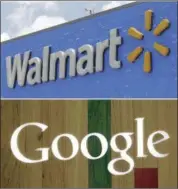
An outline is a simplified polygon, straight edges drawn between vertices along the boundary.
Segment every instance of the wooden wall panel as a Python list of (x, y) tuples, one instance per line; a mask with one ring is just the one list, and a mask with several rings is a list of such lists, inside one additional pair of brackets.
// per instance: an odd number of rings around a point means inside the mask
[[(104, 186), (116, 188), (130, 188), (134, 187), (134, 171), (126, 176), (112, 176), (112, 184), (110, 181), (110, 175), (106, 170), (109, 159), (119, 156), (111, 150), (107, 154), (101, 162), (89, 162), (80, 152), (72, 161), (62, 162), (54, 158), (50, 151), (50, 161), (32, 165), (23, 164), (14, 158), (10, 149), (10, 138), (15, 129), (21, 124), (29, 122), (39, 122), (47, 124), (49, 127), (42, 135), (38, 128), (31, 127), (23, 131), (20, 137), (20, 150), (31, 158), (39, 158), (40, 154), (33, 150), (40, 147), (49, 147), (56, 136), (62, 133), (70, 133), (76, 136), (79, 141), (89, 132), (100, 132), (104, 134), (108, 140), (113, 135), (119, 132), (136, 132), (136, 123), (134, 119), (140, 117), (145, 117), (145, 145), (148, 135), (157, 130), (164, 130), (169, 133), (171, 138), (162, 144), (157, 144), (157, 149), (164, 153), (170, 152), (169, 156), (163, 159), (156, 159), (149, 154), (147, 158), (143, 159), (135, 159), (135, 168), (158, 168), (158, 179), (160, 188), (170, 188), (177, 187), (177, 121), (177, 101), (147, 101), (141, 100), (139, 101), (89, 101), (91, 102), (83, 101), (1, 101), (1, 187), (8, 188), (12, 187), (16, 188), (41, 187), (77, 188), (100, 187)], [(70, 143), (66, 140), (61, 140), (59, 147), (63, 155), (70, 155), (71, 149)], [(129, 152), (132, 157), (136, 157), (136, 138), (134, 135), (133, 140), (133, 146)], [(125, 170), (127, 168), (127, 164), (123, 162), (117, 164), (116, 168)], [(124, 148), (124, 140), (118, 140), (118, 145)], [(100, 152), (93, 140), (93, 149), (98, 149), (94, 152)], [(97, 171), (100, 176), (96, 176), (93, 170)], [(103, 171), (97, 168), (101, 164)], [(144, 153), (148, 153), (147, 147)]]

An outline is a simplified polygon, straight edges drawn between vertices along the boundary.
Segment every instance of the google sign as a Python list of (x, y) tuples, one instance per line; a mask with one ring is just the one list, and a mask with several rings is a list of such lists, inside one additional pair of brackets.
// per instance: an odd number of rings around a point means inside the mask
[[(125, 132), (117, 133), (110, 138), (112, 139), (108, 142), (104, 135), (97, 133), (90, 133), (83, 137), (83, 138), (80, 144), (78, 140), (74, 135), (67, 133), (56, 136), (49, 147), (41, 147), (34, 150), (41, 153), (41, 159), (34, 160), (30, 159), (21, 153), (18, 145), (19, 141), (19, 135), (22, 130), (32, 126), (41, 129), (42, 133), (48, 129), (48, 126), (42, 123), (33, 122), (31, 123), (26, 123), (20, 126), (16, 129), (12, 135), (10, 142), (11, 150), (14, 156), (20, 161), (24, 163), (30, 164), (34, 164), (47, 161), (49, 160), (49, 150), (51, 150), (55, 158), (61, 161), (68, 161), (76, 157), (79, 151), (80, 150), (84, 157), (90, 160), (96, 160), (102, 158), (107, 152), (109, 147), (110, 148), (117, 153), (119, 157), (111, 160), (107, 166), (109, 172), (113, 175), (125, 175), (131, 172), (135, 165), (134, 161), (132, 157), (128, 155), (128, 150), (132, 147), (133, 141), (132, 139), (133, 135), (136, 135), (137, 154), (137, 158), (147, 158), (148, 154), (145, 153), (144, 138), (144, 118), (136, 118), (136, 133), (130, 132)], [(164, 131), (159, 130), (150, 134), (147, 139), (147, 147), (151, 155), (156, 158), (165, 158), (170, 154), (163, 154), (159, 152), (155, 149), (155, 145), (164, 142), (170, 138), (168, 133)], [(88, 140), (92, 137), (96, 137), (100, 141), (101, 147), (101, 152), (97, 157), (93, 157), (90, 153), (87, 146)], [(67, 138), (71, 143), (72, 147), (72, 151), (70, 157), (63, 157), (60, 152), (58, 144), (61, 138)], [(124, 171), (120, 171), (115, 169), (115, 164), (120, 161), (126, 161), (129, 165), (128, 170)], [(120, 149), (116, 142), (119, 137), (125, 139), (126, 146), (124, 149)], [(159, 135), (161, 139), (157, 140), (154, 138)]]

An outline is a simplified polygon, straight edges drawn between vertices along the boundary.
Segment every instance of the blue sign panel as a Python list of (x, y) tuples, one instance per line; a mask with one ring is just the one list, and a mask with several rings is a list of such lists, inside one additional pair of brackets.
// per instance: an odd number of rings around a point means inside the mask
[(148, 3), (135, 3), (91, 16), (32, 34), (2, 43), (1, 48), (1, 98), (177, 98), (177, 14), (177, 2), (150, 2)]

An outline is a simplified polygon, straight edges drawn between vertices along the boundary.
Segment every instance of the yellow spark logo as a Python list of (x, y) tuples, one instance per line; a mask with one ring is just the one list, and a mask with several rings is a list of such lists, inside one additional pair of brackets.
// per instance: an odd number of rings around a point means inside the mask
[[(170, 24), (169, 20), (167, 19), (163, 19), (154, 30), (153, 33), (156, 36), (160, 36), (163, 32), (169, 28)], [(148, 73), (151, 72), (152, 68), (151, 52), (147, 51), (146, 51), (144, 55), (144, 63), (143, 68), (144, 72)], [(141, 55), (144, 50), (144, 48), (142, 47), (137, 47), (129, 54), (127, 58), (129, 62), (133, 63), (134, 62), (135, 62), (140, 55)], [(145, 30), (150, 31), (152, 30), (153, 18), (153, 11), (151, 10), (149, 10), (145, 12)], [(169, 52), (170, 52), (169, 48), (163, 45), (156, 42), (155, 42), (153, 46), (155, 50), (163, 56), (168, 56)], [(144, 36), (143, 33), (142, 33), (135, 28), (134, 27), (130, 27), (128, 31), (128, 34), (132, 37), (139, 40), (143, 40)]]

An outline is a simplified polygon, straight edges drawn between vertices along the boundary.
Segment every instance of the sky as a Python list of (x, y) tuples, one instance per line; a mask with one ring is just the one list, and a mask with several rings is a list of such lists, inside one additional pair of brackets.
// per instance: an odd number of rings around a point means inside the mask
[(1, 1), (1, 42), (16, 37), (28, 34), (37, 31), (56, 25), (60, 24), (83, 17), (89, 15), (89, 12), (85, 10), (86, 8), (92, 10), (96, 13), (116, 7), (129, 3), (134, 1)]

